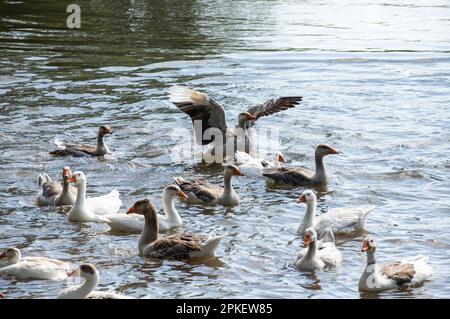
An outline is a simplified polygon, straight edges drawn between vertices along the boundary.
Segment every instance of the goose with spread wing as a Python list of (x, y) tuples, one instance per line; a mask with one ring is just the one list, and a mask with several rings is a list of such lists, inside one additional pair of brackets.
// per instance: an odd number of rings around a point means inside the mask
[[(238, 116), (237, 122), (234, 129), (228, 127), (225, 120), (225, 113), (223, 107), (206, 94), (186, 88), (180, 87), (175, 87), (171, 89), (170, 97), (170, 101), (174, 103), (179, 109), (190, 117), (194, 126), (197, 143), (201, 145), (208, 145), (208, 149), (205, 154), (204, 158), (209, 155), (222, 162), (224, 158), (234, 158), (235, 151), (244, 151), (248, 153), (255, 149), (254, 142), (251, 137), (249, 130), (259, 118), (273, 114), (297, 106), (302, 99), (302, 96), (291, 96), (275, 98), (270, 99), (263, 103), (250, 107), (247, 111), (241, 112)], [(228, 153), (229, 149), (233, 152)]]
[(50, 152), (51, 155), (56, 156), (73, 156), (77, 157), (86, 156), (102, 156), (111, 153), (104, 140), (106, 135), (112, 134), (111, 129), (107, 126), (101, 125), (98, 132), (97, 139), (97, 146), (89, 145), (74, 144), (64, 143), (62, 144), (63, 148), (56, 150)]

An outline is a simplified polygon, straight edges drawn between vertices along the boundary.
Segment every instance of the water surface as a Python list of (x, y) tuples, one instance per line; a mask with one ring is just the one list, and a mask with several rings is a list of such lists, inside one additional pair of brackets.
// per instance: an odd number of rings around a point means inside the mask
[[(98, 289), (114, 291), (138, 297), (163, 298), (265, 298), (449, 298), (450, 178), (450, 3), (444, 0), (380, 1), (211, 1), (108, 1), (78, 1), (82, 11), (81, 30), (67, 29), (65, 3), (52, 1), (1, 1), (0, 11), (0, 247), (19, 246), (25, 255), (44, 255), (76, 263), (91, 262), (97, 265), (102, 276)], [(435, 274), (424, 286), (412, 290), (360, 295), (356, 285), (366, 260), (360, 251), (362, 236), (340, 243), (344, 261), (341, 269), (309, 275), (288, 267), (302, 244), (295, 231), (305, 209), (295, 202), (303, 188), (273, 188), (261, 179), (236, 178), (235, 185), (243, 203), (232, 209), (178, 205), (187, 232), (227, 234), (218, 251), (218, 258), (199, 262), (166, 261), (156, 266), (137, 256), (137, 235), (123, 236), (109, 233), (107, 225), (69, 223), (64, 214), (52, 209), (36, 207), (37, 175), (43, 171), (56, 178), (65, 164), (88, 175), (88, 195), (101, 195), (115, 188), (121, 192), (124, 210), (145, 195), (161, 207), (161, 187), (173, 182), (173, 176), (208, 178), (215, 182), (221, 181), (221, 169), (208, 169), (190, 162), (174, 163), (169, 155), (176, 144), (170, 135), (174, 127), (192, 128), (189, 118), (168, 101), (168, 89), (175, 84), (200, 89), (225, 105), (228, 124), (234, 123), (237, 113), (254, 103), (279, 95), (302, 95), (305, 101), (294, 109), (259, 121), (258, 128), (280, 127), (281, 149), (292, 165), (312, 166), (314, 146), (323, 142), (334, 146), (345, 154), (325, 159), (333, 181), (319, 193), (319, 213), (335, 207), (373, 204), (378, 206), (367, 222), (366, 231), (377, 239), (379, 262), (392, 261), (422, 253), (428, 255)], [(114, 154), (105, 160), (49, 157), (55, 140), (94, 142), (98, 125), (108, 123), (115, 133), (107, 141)], [(54, 298), (60, 290), (75, 282), (20, 281), (0, 277), (0, 290), (11, 298)]]

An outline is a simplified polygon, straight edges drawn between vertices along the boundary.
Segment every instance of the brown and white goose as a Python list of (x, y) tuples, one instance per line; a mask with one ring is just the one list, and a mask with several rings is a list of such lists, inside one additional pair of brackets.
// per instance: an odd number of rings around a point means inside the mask
[(198, 235), (184, 234), (176, 234), (160, 238), (158, 227), (158, 216), (155, 206), (146, 198), (135, 203), (127, 212), (130, 214), (134, 213), (144, 216), (145, 223), (138, 244), (139, 254), (146, 257), (161, 259), (173, 258), (176, 259), (186, 259), (196, 257), (214, 256), (217, 247), (223, 236), (216, 236), (210, 237)]
[(334, 148), (325, 144), (321, 144), (317, 146), (315, 153), (315, 162), (316, 168), (315, 172), (309, 170), (304, 168), (296, 168), (284, 167), (264, 170), (263, 175), (270, 181), (279, 184), (286, 184), (296, 186), (312, 186), (316, 187), (323, 186), (327, 186), (329, 178), (323, 162), (323, 158), (328, 155), (340, 153)]
[(45, 173), (40, 173), (37, 180), (40, 187), (41, 187), (41, 191), (37, 199), (37, 204), (40, 206), (58, 206), (73, 205), (75, 201), (77, 192), (75, 187), (71, 186), (69, 182), (69, 179), (72, 173), (70, 167), (67, 166), (63, 168), (63, 172), (62, 176), (63, 182), (62, 187), (59, 182), (53, 181), (50, 176)]
[(111, 153), (109, 149), (106, 145), (104, 140), (105, 136), (113, 133), (108, 126), (103, 125), (99, 127), (97, 139), (97, 145), (95, 146), (90, 145), (72, 144), (62, 143), (63, 149), (55, 150), (50, 152), (51, 155), (56, 156), (73, 156), (77, 157), (84, 156), (102, 156)]
[(225, 165), (224, 174), (224, 186), (223, 188), (200, 180), (186, 181), (181, 177), (176, 177), (175, 181), (180, 188), (188, 197), (185, 202), (196, 204), (208, 204), (213, 205), (218, 204), (226, 206), (234, 206), (239, 204), (239, 198), (233, 188), (231, 180), (233, 176), (244, 176), (244, 175), (239, 168), (232, 164)]
[(359, 291), (366, 292), (378, 292), (408, 286), (412, 287), (423, 283), (432, 273), (432, 268), (427, 264), (428, 260), (428, 256), (420, 255), (390, 264), (384, 265), (380, 267), (377, 265), (375, 256), (376, 248), (376, 244), (373, 238), (368, 237), (363, 240), (362, 252), (367, 252), (367, 263), (363, 273), (359, 281)]
[[(264, 103), (253, 106), (238, 115), (237, 122), (234, 129), (228, 128), (225, 119), (225, 113), (223, 107), (204, 93), (180, 87), (171, 88), (170, 99), (180, 110), (188, 115), (191, 119), (195, 130), (196, 140), (199, 145), (208, 145), (208, 149), (203, 156), (211, 156), (222, 163), (223, 158), (234, 158), (235, 151), (244, 151), (248, 153), (255, 148), (254, 142), (249, 131), (249, 130), (258, 119), (296, 106), (302, 100), (302, 96), (292, 96), (275, 98), (268, 100)], [(232, 150), (229, 154), (226, 151)]]

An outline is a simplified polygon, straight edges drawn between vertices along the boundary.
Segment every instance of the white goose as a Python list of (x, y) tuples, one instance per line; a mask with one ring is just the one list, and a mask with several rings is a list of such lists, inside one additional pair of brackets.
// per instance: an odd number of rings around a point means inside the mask
[(119, 192), (115, 190), (111, 191), (109, 194), (95, 198), (95, 201), (87, 205), (86, 200), (86, 177), (84, 173), (79, 171), (73, 173), (69, 180), (69, 182), (75, 183), (77, 187), (77, 195), (75, 203), (69, 213), (68, 217), (69, 221), (77, 222), (106, 221), (101, 215), (114, 214), (118, 211), (122, 203), (119, 197)]
[(65, 289), (58, 294), (58, 299), (132, 299), (132, 298), (118, 294), (113, 293), (109, 292), (98, 291), (94, 291), (98, 283), (99, 279), (99, 272), (93, 264), (82, 264), (74, 271), (67, 276), (71, 277), (80, 276), (86, 280), (83, 284), (72, 287)]
[(249, 175), (256, 176), (261, 175), (265, 168), (278, 168), (282, 167), (280, 162), (286, 163), (286, 160), (281, 152), (275, 152), (274, 157), (272, 161), (253, 157), (249, 154), (241, 151), (236, 151), (235, 156), (239, 169), (241, 169), (244, 174)]
[[(186, 199), (188, 196), (176, 185), (168, 185), (163, 189), (162, 199), (165, 216), (158, 215), (159, 232), (162, 232), (182, 226), (182, 220), (174, 205), (174, 199), (178, 197)], [(106, 222), (110, 227), (112, 231), (117, 231), (133, 233), (141, 233), (144, 226), (144, 215), (130, 214), (123, 213), (123, 214), (106, 215), (107, 220)]]
[(316, 231), (312, 227), (305, 229), (304, 239), (304, 243), (307, 247), (307, 251), (302, 257), (301, 252), (297, 258), (295, 265), (299, 270), (307, 271), (311, 271), (320, 270), (327, 268), (335, 268), (339, 266), (342, 262), (342, 256), (339, 250), (335, 247), (334, 242), (330, 246), (331, 242), (327, 242), (319, 251), (317, 245), (318, 244), (317, 235)]
[[(316, 244), (317, 249), (317, 253), (321, 259), (326, 263), (326, 267), (330, 268), (335, 267), (341, 264), (342, 260), (342, 256), (340, 252), (337, 248), (335, 242), (335, 237), (333, 231), (329, 228), (325, 228)], [(309, 245), (298, 252), (296, 263), (306, 255), (309, 249)]]
[(16, 248), (9, 248), (0, 253), (0, 261), (2, 265), (0, 269), (0, 274), (10, 275), (22, 280), (32, 279), (43, 280), (59, 280), (67, 278), (67, 272), (71, 266), (67, 263), (56, 259), (52, 259), (44, 257), (26, 257), (22, 259), (20, 250)]
[(367, 264), (361, 277), (358, 284), (360, 292), (378, 292), (398, 288), (405, 286), (409, 286), (413, 287), (422, 284), (432, 273), (432, 268), (427, 264), (428, 260), (428, 256), (420, 255), (380, 267), (377, 265), (375, 256), (376, 248), (376, 242), (370, 237), (364, 240), (362, 248), (362, 251), (367, 253)]
[(368, 214), (374, 210), (376, 206), (370, 205), (357, 207), (341, 208), (331, 209), (326, 213), (316, 217), (315, 215), (316, 211), (317, 199), (313, 191), (309, 190), (305, 190), (297, 201), (300, 203), (306, 203), (306, 208), (304, 217), (297, 231), (300, 235), (304, 233), (307, 228), (312, 227), (321, 233), (326, 228), (331, 228), (334, 233), (342, 233), (351, 232), (363, 228)]

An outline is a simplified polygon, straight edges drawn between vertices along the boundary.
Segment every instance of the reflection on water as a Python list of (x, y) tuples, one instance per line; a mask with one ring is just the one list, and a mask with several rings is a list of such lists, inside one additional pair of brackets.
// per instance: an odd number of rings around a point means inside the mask
[[(122, 1), (77, 1), (82, 11), (81, 30), (66, 29), (65, 2), (54, 1), (0, 1), (0, 246), (19, 246), (25, 255), (42, 255), (71, 261), (96, 263), (102, 275), (98, 290), (109, 290), (144, 298), (226, 298), (408, 298), (447, 297), (449, 230), (449, 169), (450, 145), (448, 105), (450, 90), (450, 29), (450, 5), (443, 0), (385, 1), (381, 3), (375, 0), (321, 1), (153, 1), (136, 0)], [(57, 177), (65, 164), (87, 173), (89, 197), (104, 194), (115, 188), (121, 192), (124, 210), (145, 195), (161, 207), (161, 190), (177, 176), (206, 179), (221, 185), (223, 168), (187, 162), (174, 163), (169, 155), (176, 142), (170, 137), (174, 126), (191, 130), (190, 120), (167, 100), (168, 89), (176, 84), (203, 90), (226, 107), (227, 121), (233, 124), (239, 111), (276, 95), (302, 95), (304, 102), (295, 108), (258, 121), (258, 129), (280, 128), (280, 147), (291, 164), (312, 168), (315, 144), (326, 143), (335, 146), (346, 155), (325, 160), (332, 179), (329, 187), (318, 190), (318, 214), (337, 207), (373, 204), (379, 207), (369, 216), (366, 231), (337, 239), (344, 258), (340, 270), (306, 274), (289, 267), (303, 243), (295, 233), (305, 208), (295, 203), (303, 188), (273, 186), (258, 178), (238, 178), (233, 182), (243, 202), (238, 207), (228, 208), (176, 204), (185, 223), (181, 232), (227, 234), (218, 250), (218, 257), (210, 260), (149, 262), (136, 255), (139, 235), (112, 234), (104, 224), (70, 224), (62, 211), (36, 207), (34, 200), (38, 191), (35, 177), (43, 171)], [(356, 285), (365, 263), (365, 255), (360, 252), (362, 237), (368, 233), (377, 238), (379, 263), (389, 262), (421, 253), (428, 254), (436, 275), (418, 289), (374, 294), (359, 294)], [(93, 143), (99, 123), (110, 125), (115, 134), (107, 141), (114, 154), (105, 159), (51, 158), (48, 154), (57, 139)], [(0, 290), (12, 298), (54, 298), (60, 290), (75, 282), (12, 281), (0, 277)]]

